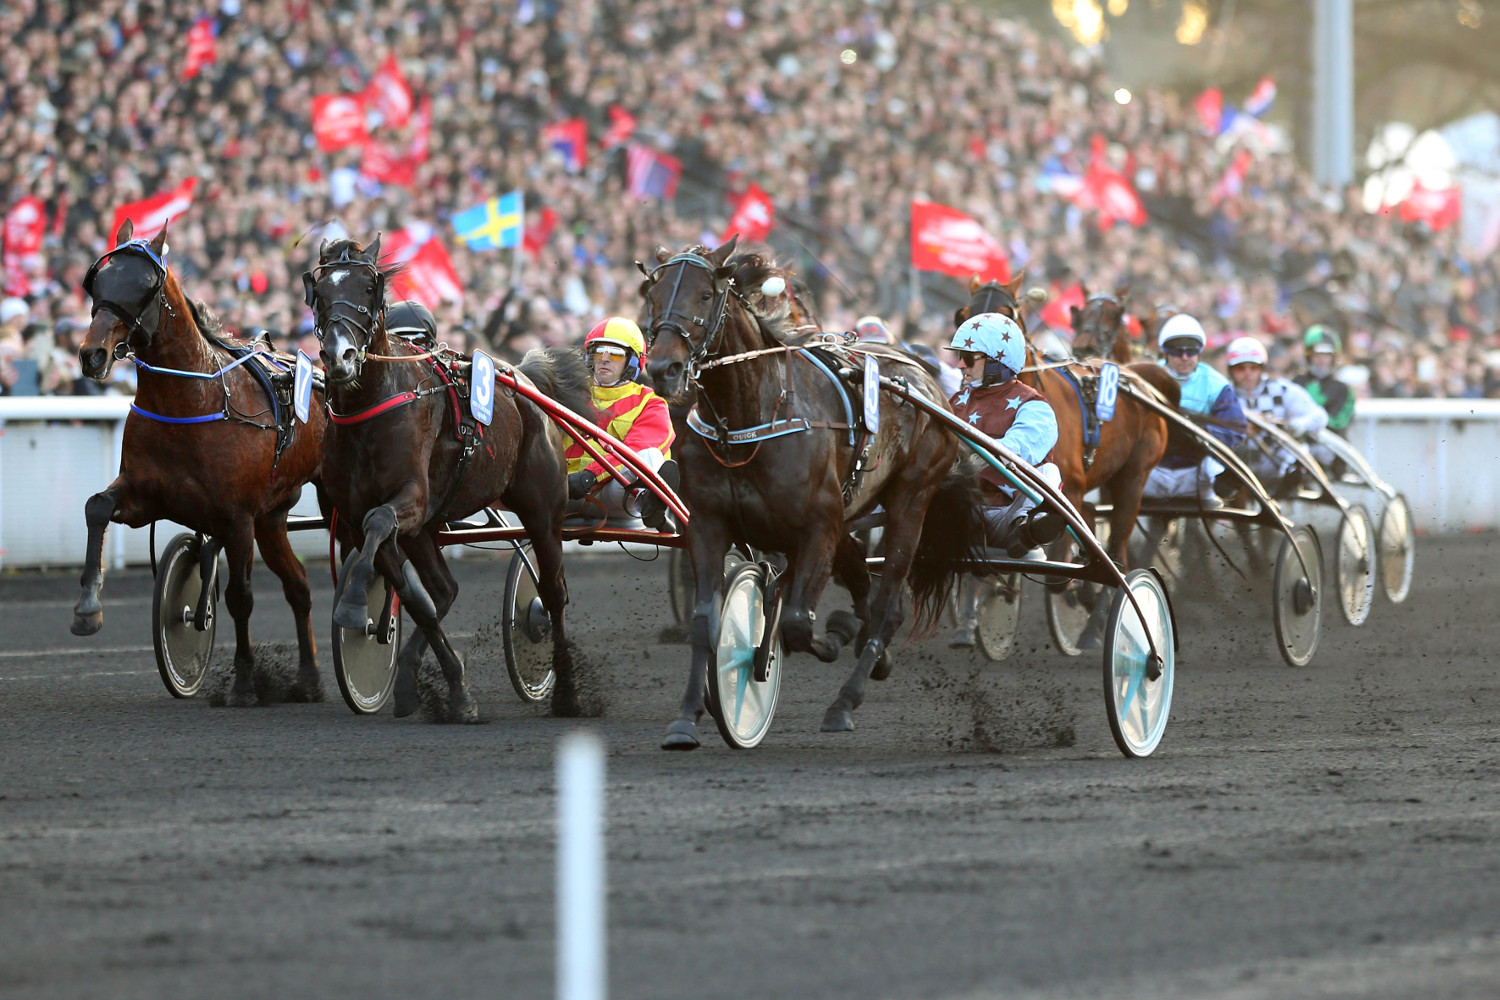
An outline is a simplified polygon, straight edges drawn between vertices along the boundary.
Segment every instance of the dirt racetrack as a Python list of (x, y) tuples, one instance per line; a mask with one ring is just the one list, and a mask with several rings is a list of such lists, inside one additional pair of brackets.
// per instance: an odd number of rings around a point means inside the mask
[[(857, 733), (819, 734), (819, 718), (849, 666), (792, 657), (773, 734), (756, 752), (730, 752), (707, 724), (704, 749), (676, 756), (655, 749), (682, 689), (688, 647), (657, 642), (667, 621), (665, 561), (639, 565), (618, 552), (569, 561), (574, 633), (610, 703), (606, 717), (588, 723), (608, 744), (611, 988), (614, 998), (1365, 997), (1479, 998), (1500, 996), (1500, 711), (1495, 649), (1500, 644), (1500, 537), (1422, 539), (1410, 601), (1396, 608), (1379, 598), (1364, 629), (1349, 629), (1326, 602), (1324, 639), (1311, 667), (1289, 669), (1272, 652), (1267, 602), (1234, 591), (1182, 610), (1183, 647), (1171, 724), (1155, 758), (1120, 758), (1105, 723), (1097, 657), (1063, 660), (1047, 644), (1037, 591), (1028, 592), (1019, 651), (998, 666), (946, 649), (945, 636), (899, 645), (896, 672), (857, 714)], [(487, 725), (460, 728), (351, 715), (338, 697), (326, 641), (319, 638), (326, 702), (232, 710), (167, 696), (150, 652), (148, 574), (116, 572), (105, 582), (106, 628), (88, 640), (68, 634), (74, 574), (0, 576), (0, 997), (550, 997), (553, 971), (553, 748), (568, 724), (521, 705), (507, 685), (493, 628), (504, 565), (471, 553), (456, 565), (464, 589), (452, 618)], [(258, 567), (255, 630), (271, 661), (286, 661), (291, 622), (270, 575)], [(315, 628), (326, 636), (331, 588), (315, 566)], [(219, 629), (219, 662), (230, 659), (228, 617)]]

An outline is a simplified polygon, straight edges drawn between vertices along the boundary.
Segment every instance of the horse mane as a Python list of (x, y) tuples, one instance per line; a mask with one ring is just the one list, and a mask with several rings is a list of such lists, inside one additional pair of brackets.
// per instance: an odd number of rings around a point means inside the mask
[[(803, 332), (796, 322), (797, 310), (792, 307), (799, 304), (816, 322), (816, 315), (798, 295), (798, 291), (807, 289), (791, 270), (780, 265), (771, 252), (749, 251), (732, 257), (727, 263), (733, 269), (732, 276), (743, 297), (747, 311), (754, 317), (762, 332), (775, 343), (783, 343)], [(787, 292), (780, 296), (768, 297), (761, 294), (761, 286), (769, 277), (781, 276), (787, 282)]]
[(572, 347), (548, 347), (529, 350), (516, 367), (533, 382), (541, 392), (582, 416), (592, 417), (595, 413), (590, 390), (591, 374), (582, 350)]
[[(320, 251), (318, 265), (327, 265), (336, 263), (341, 256), (362, 253), (367, 249), (364, 245), (350, 238), (341, 238), (330, 242)], [(405, 270), (405, 265), (399, 262), (384, 264), (377, 262), (378, 273), (385, 279), (385, 287), (389, 288), (391, 279)]]

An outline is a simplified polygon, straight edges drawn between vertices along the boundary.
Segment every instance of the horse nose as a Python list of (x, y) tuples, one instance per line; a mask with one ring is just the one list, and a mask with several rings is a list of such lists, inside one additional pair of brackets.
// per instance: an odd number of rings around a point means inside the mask
[(102, 375), (109, 356), (107, 351), (101, 347), (92, 349), (81, 349), (79, 353), (81, 366), (83, 373), (86, 377), (96, 378)]
[(653, 383), (663, 387), (675, 387), (683, 371), (683, 364), (676, 360), (662, 359), (653, 361), (648, 366), (648, 373)]

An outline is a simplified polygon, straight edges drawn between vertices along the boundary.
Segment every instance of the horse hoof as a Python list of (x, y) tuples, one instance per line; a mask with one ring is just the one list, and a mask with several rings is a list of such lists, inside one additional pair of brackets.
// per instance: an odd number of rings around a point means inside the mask
[(698, 738), (695, 724), (685, 719), (678, 719), (669, 725), (667, 732), (661, 744), (661, 749), (671, 751), (688, 751), (698, 748), (701, 744)]
[(393, 715), (397, 718), (404, 718), (414, 714), (420, 709), (421, 705), (420, 697), (414, 689), (409, 691), (398, 688), (394, 693), (393, 700)]
[(875, 681), (883, 681), (888, 679), (893, 669), (893, 661), (888, 650), (884, 650), (875, 663), (870, 675), (871, 679)]
[(830, 707), (826, 712), (821, 728), (822, 732), (846, 732), (855, 730), (852, 710), (836, 707)]
[(471, 698), (465, 698), (464, 700), (453, 705), (450, 709), (448, 721), (455, 724), (475, 725), (481, 722), (479, 710), (476, 702)]
[(368, 626), (368, 611), (365, 606), (351, 601), (341, 601), (335, 608), (333, 618), (335, 624), (342, 628), (362, 631)]
[(862, 623), (852, 612), (841, 609), (831, 613), (825, 628), (825, 633), (828, 637), (833, 638), (842, 646), (847, 645), (853, 641), (860, 630)]
[(78, 636), (87, 636), (95, 634), (102, 628), (103, 620), (102, 610), (88, 613), (75, 613), (71, 627), (71, 634)]
[(225, 706), (233, 708), (248, 708), (257, 706), (257, 697), (254, 690), (232, 690), (225, 699)]
[(285, 700), (290, 703), (321, 703), (324, 699), (324, 694), (320, 679), (315, 675), (310, 678), (300, 678), (287, 691)]

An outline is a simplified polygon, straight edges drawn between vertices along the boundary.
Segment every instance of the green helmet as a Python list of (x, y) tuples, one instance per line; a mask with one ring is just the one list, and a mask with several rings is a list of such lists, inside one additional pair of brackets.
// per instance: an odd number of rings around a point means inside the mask
[(1339, 353), (1342, 348), (1341, 340), (1337, 332), (1322, 324), (1315, 324), (1306, 330), (1303, 337), (1304, 351), (1310, 353)]

